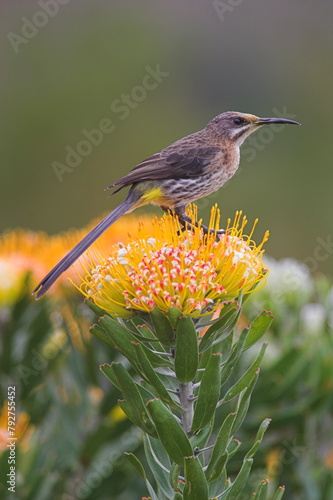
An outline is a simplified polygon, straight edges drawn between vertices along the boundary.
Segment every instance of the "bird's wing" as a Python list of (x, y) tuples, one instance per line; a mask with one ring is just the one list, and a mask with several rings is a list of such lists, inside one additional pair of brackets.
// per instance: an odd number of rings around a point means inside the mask
[(141, 162), (132, 169), (129, 173), (112, 184), (107, 189), (119, 186), (115, 193), (124, 187), (135, 183), (147, 180), (156, 180), (170, 178), (175, 178), (173, 179), (196, 177), (201, 175), (209, 164), (220, 150), (220, 148), (215, 146), (209, 146), (205, 147), (199, 147), (183, 148), (177, 151), (164, 150), (149, 157)]

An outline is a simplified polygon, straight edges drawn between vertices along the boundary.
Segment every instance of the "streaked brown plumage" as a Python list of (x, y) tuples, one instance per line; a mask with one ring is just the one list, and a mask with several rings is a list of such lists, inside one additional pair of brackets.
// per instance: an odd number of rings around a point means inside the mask
[(36, 298), (40, 298), (66, 269), (75, 262), (100, 235), (122, 215), (131, 211), (140, 206), (151, 203), (161, 206), (163, 210), (173, 210), (182, 224), (188, 223), (197, 224), (187, 217), (185, 211), (186, 205), (219, 189), (234, 175), (239, 165), (240, 153), (239, 149), (246, 137), (263, 125), (274, 123), (299, 124), (291, 120), (276, 118), (259, 118), (254, 115), (235, 112), (225, 112), (212, 119), (204, 129), (180, 139), (166, 148), (142, 161), (127, 174), (112, 184), (107, 189), (115, 187), (113, 194), (128, 186), (131, 186), (126, 198), (116, 209), (109, 214), (68, 253), (47, 275), (37, 286), (34, 291)]

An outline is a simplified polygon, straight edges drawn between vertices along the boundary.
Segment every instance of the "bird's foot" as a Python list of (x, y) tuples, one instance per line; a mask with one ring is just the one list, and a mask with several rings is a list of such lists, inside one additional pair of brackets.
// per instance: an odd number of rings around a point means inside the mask
[[(194, 230), (195, 227), (199, 227), (203, 230), (204, 234), (215, 234), (216, 236), (217, 242), (224, 233), (225, 235), (225, 230), (223, 229), (216, 230), (208, 228), (207, 226), (203, 224), (199, 224), (199, 222), (190, 218), (190, 217), (186, 215), (185, 210), (181, 208), (177, 208), (179, 209), (174, 211), (175, 215), (177, 216), (179, 221), (182, 225), (183, 226), (181, 230), (183, 232), (189, 229)], [(166, 211), (170, 211), (169, 209), (165, 208), (164, 210)]]
[(227, 232), (223, 229), (216, 230), (208, 228), (205, 224), (200, 224), (196, 221), (187, 221), (189, 220), (184, 221), (180, 220), (181, 223), (183, 227), (182, 227), (181, 231), (183, 232), (189, 229), (193, 231), (196, 227), (200, 227), (205, 235), (210, 234), (215, 234), (216, 236), (217, 242), (224, 233)]
[(217, 236), (221, 236), (227, 232), (223, 229), (216, 230), (212, 229), (210, 229), (206, 226), (202, 224), (201, 223), (200, 227), (206, 235), (207, 234), (216, 234)]

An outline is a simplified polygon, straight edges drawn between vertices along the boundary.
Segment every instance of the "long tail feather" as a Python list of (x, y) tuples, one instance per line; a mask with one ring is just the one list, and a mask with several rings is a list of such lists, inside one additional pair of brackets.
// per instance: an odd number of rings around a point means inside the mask
[(119, 218), (137, 203), (137, 198), (135, 201), (129, 197), (124, 201), (110, 213), (94, 228), (69, 252), (58, 263), (43, 279), (34, 290), (35, 298), (38, 299), (44, 295), (46, 291), (50, 288), (60, 275), (70, 267), (93, 243), (98, 237), (102, 234)]

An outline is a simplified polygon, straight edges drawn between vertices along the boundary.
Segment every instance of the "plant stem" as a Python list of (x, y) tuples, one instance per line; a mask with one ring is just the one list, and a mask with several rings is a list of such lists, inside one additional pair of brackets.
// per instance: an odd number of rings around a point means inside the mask
[(178, 394), (181, 407), (182, 407), (183, 411), (181, 422), (182, 427), (188, 436), (190, 435), (191, 425), (192, 427), (193, 413), (193, 406), (194, 402), (193, 393), (193, 385), (192, 381), (187, 383), (179, 383), (179, 390)]

